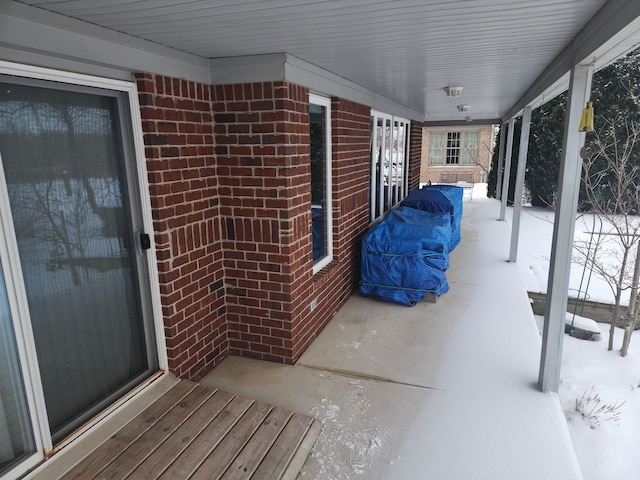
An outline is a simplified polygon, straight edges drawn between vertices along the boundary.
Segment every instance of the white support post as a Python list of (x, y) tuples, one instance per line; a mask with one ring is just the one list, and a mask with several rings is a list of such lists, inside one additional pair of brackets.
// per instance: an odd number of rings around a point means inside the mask
[(496, 182), (496, 198), (501, 199), (502, 181), (502, 177), (504, 166), (505, 151), (504, 153), (506, 139), (506, 132), (507, 124), (502, 122), (500, 129), (500, 137), (499, 152), (497, 169)]
[(512, 153), (513, 139), (514, 128), (515, 122), (515, 118), (511, 118), (509, 121), (508, 131), (507, 146), (504, 165), (505, 164), (502, 182), (501, 197), (500, 221), (504, 221), (505, 217), (508, 195), (510, 174)]
[(511, 241), (509, 258), (509, 262), (516, 262), (517, 256), (521, 214), (525, 175), (527, 159), (529, 137), (532, 108), (528, 106), (524, 109), (519, 147), (519, 151), (517, 169), (516, 180), (514, 192), (514, 205), (512, 221), (511, 236)]
[(593, 66), (576, 66), (572, 69), (564, 128), (562, 158), (560, 168), (558, 199), (556, 206), (544, 322), (538, 386), (543, 391), (558, 392), (560, 381), (560, 372), (569, 280), (575, 223), (582, 166), (580, 151), (584, 143), (585, 134), (578, 131), (582, 112), (590, 96)]

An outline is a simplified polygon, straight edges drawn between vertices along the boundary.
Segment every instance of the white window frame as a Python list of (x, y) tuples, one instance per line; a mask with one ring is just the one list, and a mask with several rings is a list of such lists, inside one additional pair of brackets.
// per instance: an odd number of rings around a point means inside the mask
[[(429, 134), (430, 139), (429, 144), (429, 166), (440, 167), (454, 167), (473, 166), (478, 164), (478, 157), (480, 149), (480, 130), (442, 130), (440, 131), (430, 131)], [(448, 150), (451, 150), (448, 146), (449, 134), (459, 133), (459, 146), (456, 148), (458, 163), (447, 163)], [(468, 137), (472, 135), (476, 136), (474, 155), (470, 155), (471, 151), (468, 148)], [(436, 136), (443, 142), (438, 146), (434, 146), (434, 140)], [(434, 154), (437, 150), (437, 154), (438, 163), (433, 163)]]
[(325, 107), (324, 111), (326, 128), (325, 133), (325, 201), (324, 212), (326, 247), (326, 255), (313, 264), (313, 274), (315, 274), (330, 264), (333, 260), (333, 221), (332, 212), (333, 208), (332, 189), (332, 155), (331, 108), (331, 99), (314, 94), (309, 94), (309, 104), (313, 104)]
[[(16, 339), (33, 431), (36, 441), (36, 453), (3, 474), (2, 480), (12, 480), (20, 477), (44, 460), (44, 452), (52, 452), (53, 445), (49, 429), (33, 334), (28, 314), (26, 291), (15, 286), (24, 284), (10, 211), (8, 193), (4, 187), (0, 193), (0, 222), (3, 232), (0, 236), (0, 258), (3, 268)], [(20, 64), (0, 60), (0, 74), (63, 83), (76, 86), (83, 86), (123, 92), (127, 98), (130, 118), (132, 130), (133, 150), (137, 175), (132, 181), (137, 184), (141, 210), (141, 222), (146, 232), (154, 232), (151, 208), (138, 93), (135, 83)], [(168, 372), (168, 364), (155, 247), (151, 241), (151, 247), (146, 251), (150, 294), (151, 311), (159, 367), (161, 374)], [(130, 398), (139, 392), (141, 387), (150, 384), (148, 380), (102, 412), (71, 438), (65, 439), (66, 444), (104, 421)], [(0, 183), (5, 186), (4, 172), (0, 167)]]
[[(461, 131), (450, 131), (446, 133), (445, 158), (445, 166), (457, 166), (461, 164), (462, 143), (463, 135)], [(453, 146), (450, 146), (450, 142), (453, 140), (457, 141), (457, 145)], [(455, 158), (456, 162), (450, 161), (450, 157)]]
[[(371, 110), (371, 119), (370, 198), (370, 219), (372, 223), (381, 218), (405, 198), (408, 192), (408, 185), (410, 142), (410, 120)], [(388, 183), (388, 190), (384, 190), (385, 183), (384, 166), (387, 151), (389, 152)], [(378, 126), (378, 121), (382, 121), (382, 135), (379, 139)], [(377, 184), (381, 186), (381, 194), (376, 193)], [(390, 129), (389, 135), (386, 135), (387, 124)], [(378, 155), (378, 142), (380, 142), (380, 155)], [(395, 162), (397, 168), (391, 168)], [(387, 146), (387, 139), (392, 144)], [(376, 216), (376, 209), (379, 213)], [(402, 148), (398, 148), (401, 144)]]

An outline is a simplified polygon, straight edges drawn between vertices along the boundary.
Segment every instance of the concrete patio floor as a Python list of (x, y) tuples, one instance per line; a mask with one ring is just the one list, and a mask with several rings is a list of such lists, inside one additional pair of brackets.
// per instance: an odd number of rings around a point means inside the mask
[(317, 480), (361, 479), (508, 480), (574, 480), (582, 477), (557, 395), (538, 391), (537, 383), (541, 341), (517, 266), (507, 262), (510, 237), (507, 222), (498, 222), (499, 202), (474, 195), (473, 201), (465, 201), (462, 225), (462, 242), (451, 255), (451, 266), (447, 274), (451, 290), (435, 303), (422, 302), (411, 308), (353, 295), (293, 367), (230, 356), (200, 381), (205, 384), (314, 416), (325, 425), (298, 478)]

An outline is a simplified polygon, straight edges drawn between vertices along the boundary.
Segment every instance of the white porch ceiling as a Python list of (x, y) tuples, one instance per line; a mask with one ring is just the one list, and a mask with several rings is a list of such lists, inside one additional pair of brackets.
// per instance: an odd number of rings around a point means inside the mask
[[(347, 79), (423, 114), (426, 121), (462, 121), (467, 115), (477, 119), (503, 118), (531, 88), (534, 83), (606, 4), (607, 0), (89, 0), (23, 0), (24, 3), (207, 58), (214, 58), (286, 52)], [(446, 99), (443, 88), (449, 85), (465, 87), (458, 99)], [(469, 112), (461, 113), (455, 107), (460, 104), (470, 104)], [(629, 4), (628, 0), (610, 0), (608, 5)], [(623, 46), (627, 50), (635, 44), (635, 36)]]

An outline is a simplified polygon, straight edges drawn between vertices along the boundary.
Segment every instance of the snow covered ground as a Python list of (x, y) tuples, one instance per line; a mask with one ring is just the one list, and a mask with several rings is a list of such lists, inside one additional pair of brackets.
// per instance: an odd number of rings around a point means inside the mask
[[(637, 451), (640, 440), (640, 332), (635, 333), (627, 358), (619, 357), (623, 331), (617, 328), (613, 351), (607, 351), (608, 325), (598, 324), (602, 333), (599, 341), (581, 340), (565, 335), (560, 390), (559, 395), (585, 480), (603, 480), (640, 477), (640, 456)], [(529, 291), (545, 292), (547, 280), (553, 225), (553, 211), (525, 206), (521, 219), (521, 231), (519, 239), (518, 262), (523, 278)], [(613, 294), (605, 282), (594, 275), (589, 283), (588, 298), (613, 304)], [(579, 241), (587, 241), (594, 224), (591, 216), (582, 216), (576, 221), (575, 238)], [(588, 276), (583, 277), (583, 266), (574, 263), (571, 274), (570, 294), (576, 297), (582, 279), (584, 292)], [(507, 222), (511, 222), (511, 208), (507, 213)]]

